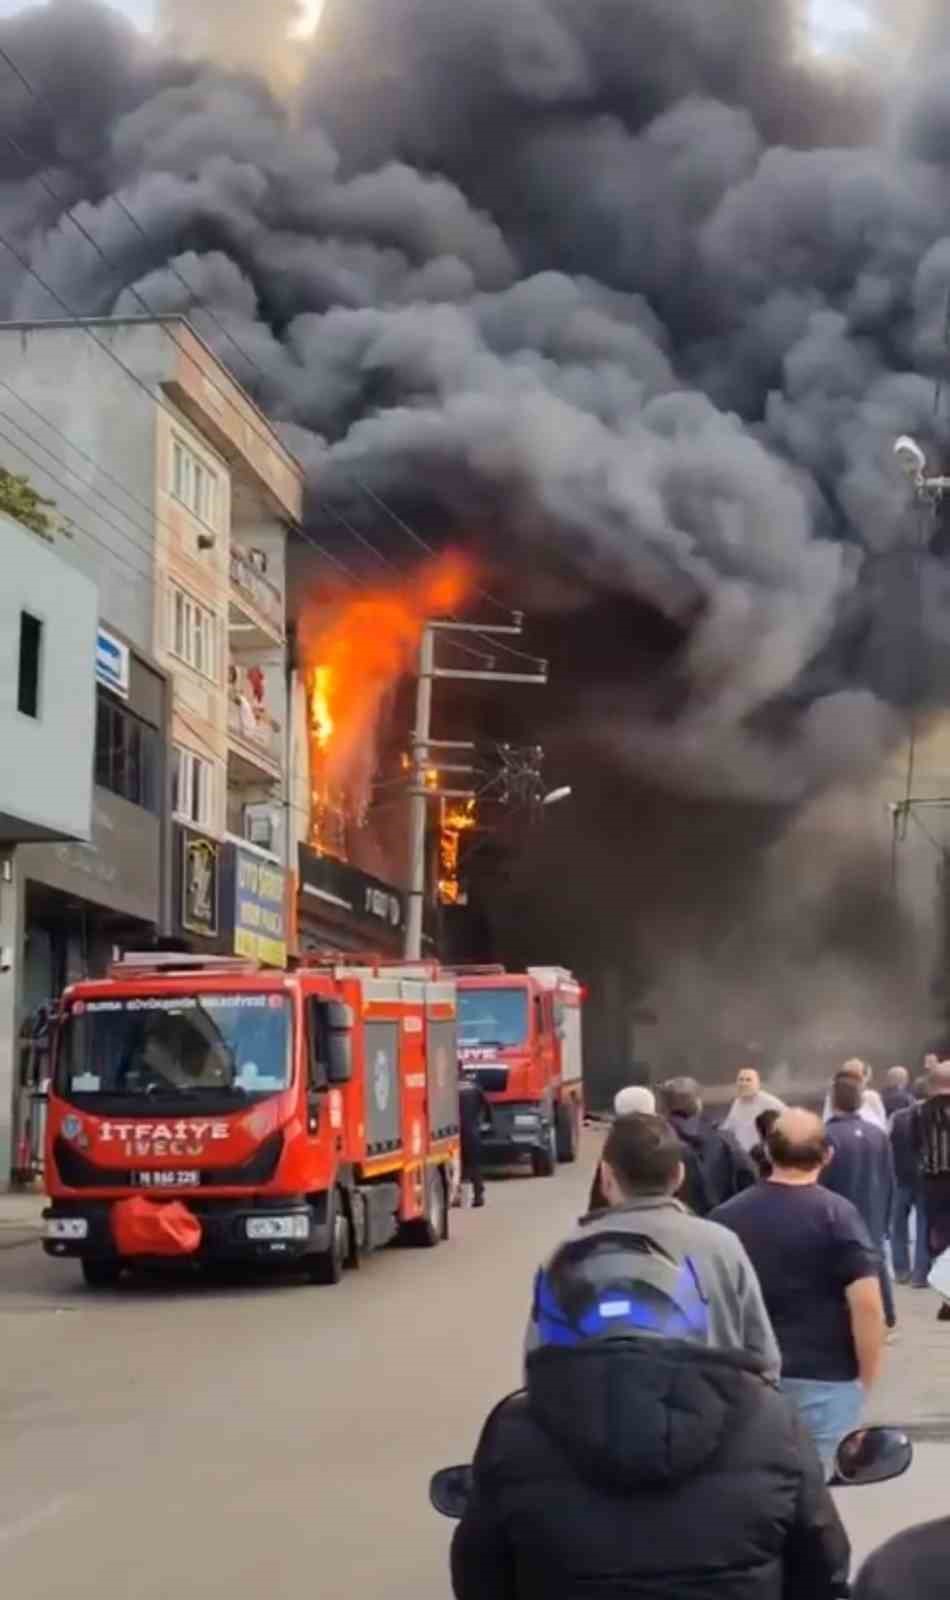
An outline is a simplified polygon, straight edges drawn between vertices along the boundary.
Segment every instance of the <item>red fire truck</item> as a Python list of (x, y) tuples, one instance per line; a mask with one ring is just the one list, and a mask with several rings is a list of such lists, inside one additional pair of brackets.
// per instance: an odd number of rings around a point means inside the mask
[(536, 1176), (553, 1175), (558, 1161), (572, 1162), (576, 1159), (583, 1116), (582, 1013), (583, 987), (571, 973), (559, 967), (531, 967), (524, 973), (510, 973), (500, 966), (457, 968), (459, 1056), (462, 1069), (476, 1078), (491, 1106), (491, 1125), (482, 1142), (486, 1159), (508, 1159), (520, 1155), (529, 1155)]
[(431, 1247), (447, 1237), (452, 1175), (459, 1155), (455, 984), (420, 967), (308, 959), (291, 972), (266, 971), (242, 960), (167, 955), (127, 956), (104, 980), (79, 982), (63, 994), (46, 1136), (46, 1253), (80, 1259), (86, 1280), (92, 1286), (112, 1284), (133, 1261), (180, 1253), (200, 1263), (298, 1261), (314, 1283), (335, 1283), (367, 1253), (396, 1239)]

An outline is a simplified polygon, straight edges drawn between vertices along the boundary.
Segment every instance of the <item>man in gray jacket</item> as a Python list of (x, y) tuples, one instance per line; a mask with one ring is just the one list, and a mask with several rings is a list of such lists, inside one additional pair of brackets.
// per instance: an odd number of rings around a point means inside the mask
[[(604, 1193), (610, 1209), (582, 1218), (574, 1237), (581, 1238), (598, 1233), (623, 1235), (642, 1242), (644, 1251), (658, 1252), (691, 1272), (705, 1307), (710, 1348), (745, 1350), (763, 1359), (769, 1377), (777, 1380), (780, 1374), (780, 1354), (756, 1276), (740, 1240), (726, 1228), (694, 1216), (674, 1198), (684, 1179), (680, 1142), (662, 1117), (638, 1114), (616, 1119), (604, 1145), (601, 1173)], [(536, 1303), (529, 1322), (526, 1351), (537, 1347)], [(536, 1280), (536, 1295), (543, 1276), (542, 1268)]]

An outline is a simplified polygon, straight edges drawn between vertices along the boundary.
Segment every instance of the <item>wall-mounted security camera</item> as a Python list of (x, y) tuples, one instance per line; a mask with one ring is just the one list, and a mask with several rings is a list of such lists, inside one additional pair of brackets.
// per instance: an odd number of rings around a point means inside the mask
[(927, 462), (923, 451), (917, 441), (909, 436), (905, 435), (898, 438), (894, 445), (894, 454), (905, 473), (914, 480), (920, 480), (925, 476)]

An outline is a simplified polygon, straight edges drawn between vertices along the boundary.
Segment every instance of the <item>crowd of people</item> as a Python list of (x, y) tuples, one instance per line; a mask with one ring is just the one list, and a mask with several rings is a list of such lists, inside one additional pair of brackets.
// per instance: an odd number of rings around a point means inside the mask
[[(666, 1596), (729, 1594), (788, 1600), (832, 1600), (844, 1591), (851, 1551), (828, 1487), (841, 1443), (859, 1424), (865, 1399), (878, 1379), (897, 1316), (888, 1250), (897, 1280), (925, 1286), (932, 1259), (950, 1245), (950, 1062), (930, 1061), (913, 1091), (904, 1068), (892, 1068), (879, 1095), (863, 1062), (851, 1060), (834, 1076), (822, 1113), (782, 1104), (749, 1068), (739, 1074), (734, 1102), (719, 1127), (705, 1117), (700, 1087), (690, 1078), (621, 1090), (592, 1189), (589, 1212), (537, 1273), (525, 1345), (525, 1388), (495, 1409), (484, 1429), (475, 1462), (472, 1495), (453, 1545), (453, 1582), (458, 1600), (573, 1596), (579, 1574), (590, 1592)], [(896, 1554), (887, 1547), (868, 1566), (857, 1592), (869, 1600), (901, 1593), (886, 1576)], [(896, 1570), (907, 1571), (907, 1551), (901, 1545)]]

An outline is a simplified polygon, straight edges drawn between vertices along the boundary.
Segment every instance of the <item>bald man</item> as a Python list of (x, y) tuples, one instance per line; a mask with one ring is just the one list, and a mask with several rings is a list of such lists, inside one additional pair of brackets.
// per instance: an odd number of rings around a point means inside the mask
[(739, 1071), (736, 1082), (736, 1097), (722, 1125), (724, 1130), (732, 1134), (746, 1152), (750, 1153), (759, 1142), (760, 1136), (756, 1120), (765, 1111), (781, 1112), (785, 1109), (784, 1102), (769, 1092), (762, 1089), (760, 1075), (755, 1069), (746, 1067)]
[(710, 1219), (734, 1231), (742, 1242), (757, 1274), (782, 1355), (782, 1385), (812, 1434), (829, 1476), (839, 1441), (858, 1424), (865, 1395), (879, 1375), (885, 1336), (878, 1253), (856, 1208), (850, 1201), (818, 1183), (832, 1153), (822, 1119), (802, 1109), (788, 1109), (780, 1116), (766, 1139), (773, 1170), (768, 1179), (717, 1208)]
[[(841, 1073), (854, 1078), (862, 1087), (862, 1101), (859, 1113), (862, 1119), (886, 1132), (888, 1128), (888, 1118), (881, 1097), (871, 1085), (872, 1072), (869, 1066), (859, 1058), (850, 1058), (841, 1069)], [(823, 1110), (823, 1118), (826, 1123), (833, 1113), (831, 1092), (826, 1097)]]

